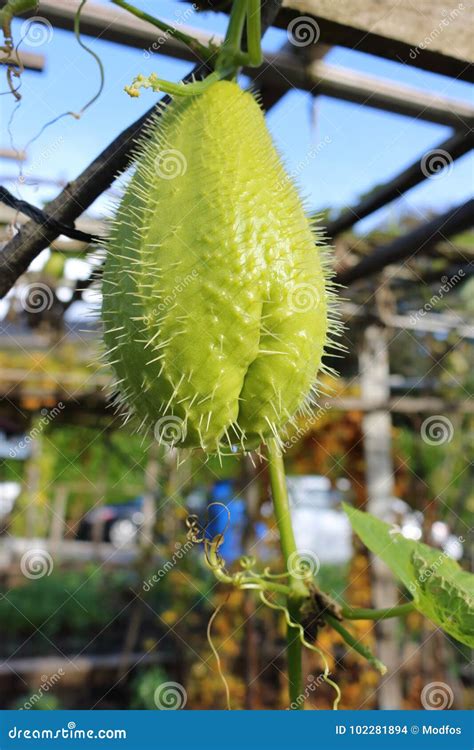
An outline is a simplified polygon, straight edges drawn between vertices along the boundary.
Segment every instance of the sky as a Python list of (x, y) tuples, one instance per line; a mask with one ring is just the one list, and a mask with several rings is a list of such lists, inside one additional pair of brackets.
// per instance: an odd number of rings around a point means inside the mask
[[(96, 93), (99, 78), (97, 64), (77, 43), (70, 32), (40, 28), (41, 35), (28, 34), (22, 49), (46, 55), (46, 70), (42, 73), (23, 72), (21, 104), (16, 106), (12, 96), (0, 96), (1, 121), (0, 147), (24, 148), (30, 140), (37, 139), (27, 147), (28, 161), (22, 166), (29, 186), (5, 180), (6, 175), (16, 179), (20, 169), (15, 161), (0, 160), (0, 181), (16, 194), (39, 205), (55, 196), (58, 186), (35, 185), (35, 177), (57, 180), (73, 179), (121, 131), (151, 106), (157, 95), (145, 90), (139, 99), (131, 99), (122, 89), (136, 74), (157, 72), (161, 78), (177, 81), (192, 67), (189, 63), (173, 60), (162, 55), (101, 40), (83, 39), (101, 57), (105, 70), (105, 87), (100, 97), (79, 120), (67, 115), (41, 131), (47, 123), (68, 110), (77, 111)], [(291, 90), (270, 112), (267, 118), (268, 126), (290, 172), (296, 173), (301, 192), (309, 209), (314, 211), (329, 207), (339, 209), (356, 204), (360, 195), (386, 181), (450, 135), (450, 128), (325, 97), (314, 99), (306, 92)], [(422, 217), (432, 210), (441, 211), (466, 200), (472, 191), (474, 158), (467, 154), (436, 179), (429, 179), (386, 208), (355, 226), (362, 233), (388, 219), (395, 221), (400, 212), (413, 211)], [(473, 103), (472, 91), (467, 83), (335, 46), (325, 58), (325, 62), (463, 101)], [(160, 0), (160, 17), (169, 21), (184, 21), (188, 25), (223, 33), (226, 19), (215, 14), (197, 14), (181, 3)], [(272, 29), (265, 35), (264, 50), (273, 51), (288, 43), (287, 31)], [(91, 214), (99, 215), (110, 207), (103, 199), (92, 207)], [(156, 12), (156, 4), (149, 0), (136, 1), (143, 9)], [(13, 25), (17, 40), (21, 36), (22, 20)], [(6, 91), (5, 79), (0, 91)]]

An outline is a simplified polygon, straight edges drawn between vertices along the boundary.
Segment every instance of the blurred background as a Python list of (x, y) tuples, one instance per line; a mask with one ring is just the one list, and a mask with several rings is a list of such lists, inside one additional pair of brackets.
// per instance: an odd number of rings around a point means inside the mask
[[(333, 246), (337, 279), (347, 287), (340, 293), (344, 349), (325, 358), (340, 378), (323, 377), (319, 407), (290, 431), (286, 441), (286, 464), (297, 545), (313, 562), (321, 587), (338, 600), (360, 607), (387, 606), (408, 597), (353, 537), (341, 501), (370, 510), (412, 539), (423, 540), (468, 568), (473, 495), (473, 241), (471, 202), (473, 163), (469, 139), (474, 109), (465, 66), (470, 12), (462, 3), (447, 12), (438, 1), (424, 14), (402, 2), (394, 31), (394, 6), (366, 2), (359, 21), (342, 17), (326, 3), (307, 0), (308, 16), (287, 8), (263, 40), (268, 60), (252, 81), (244, 75), (241, 83), (260, 91), (269, 128), (291, 174)], [(250, 554), (275, 571), (281, 570), (266, 463), (251, 457), (208, 458), (197, 453), (179, 461), (175, 449), (139, 434), (110, 408), (107, 392), (111, 372), (100, 366), (100, 286), (91, 245), (61, 236), (39, 255), (0, 304), (0, 690), (2, 708), (161, 708), (156, 689), (171, 682), (182, 691), (182, 708), (225, 708), (225, 692), (205, 629), (218, 606), (212, 637), (229, 684), (233, 708), (286, 709), (285, 632), (281, 616), (262, 606), (251, 591), (225, 590), (206, 566), (201, 545), (189, 542), (186, 519), (195, 514), (210, 536), (225, 533), (221, 552), (230, 571), (239, 570), (239, 558)], [(172, 38), (106, 2), (88, 2), (83, 14), (84, 41), (101, 57), (106, 81), (98, 100), (78, 119), (69, 114), (80, 110), (98, 91), (98, 63), (78, 45), (71, 32), (77, 1), (40, 3), (35, 18), (13, 22), (14, 37), (23, 63), (19, 101), (10, 94), (5, 76), (1, 87), (0, 182), (16, 197), (43, 208), (125, 128), (153, 104), (151, 93), (132, 100), (122, 92), (138, 72), (178, 81), (193, 65)], [(342, 691), (342, 709), (420, 708), (424, 686), (435, 683), (448, 687), (449, 708), (467, 708), (473, 683), (468, 650), (414, 612), (403, 620), (354, 623), (354, 629), (390, 666), (383, 679), (345, 645), (336, 633), (323, 628), (317, 640)], [(227, 14), (162, 0), (160, 18), (216, 36), (224, 32)], [(121, 186), (115, 184), (82, 212), (76, 227), (93, 234), (104, 234)], [(322, 679), (317, 655), (307, 653), (304, 666), (308, 708), (330, 709), (334, 695)], [(28, 219), (20, 210), (0, 204), (0, 242), (6, 245)], [(139, 6), (153, 14), (157, 4), (143, 0)]]

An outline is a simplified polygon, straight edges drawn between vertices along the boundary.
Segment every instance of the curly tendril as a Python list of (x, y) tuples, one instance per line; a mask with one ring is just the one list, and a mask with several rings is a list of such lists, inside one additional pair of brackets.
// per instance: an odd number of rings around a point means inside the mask
[(288, 609), (284, 606), (270, 601), (266, 597), (264, 592), (260, 591), (259, 595), (262, 602), (270, 608), (284, 613), (285, 619), (288, 626), (297, 630), (299, 635), (300, 640), (303, 645), (310, 650), (318, 654), (322, 661), (324, 669), (322, 674), (323, 680), (333, 688), (336, 693), (336, 696), (333, 702), (333, 710), (337, 710), (341, 697), (341, 692), (339, 687), (329, 676), (329, 666), (326, 658), (322, 651), (316, 646), (310, 643), (306, 640), (304, 630), (301, 624), (291, 619)]

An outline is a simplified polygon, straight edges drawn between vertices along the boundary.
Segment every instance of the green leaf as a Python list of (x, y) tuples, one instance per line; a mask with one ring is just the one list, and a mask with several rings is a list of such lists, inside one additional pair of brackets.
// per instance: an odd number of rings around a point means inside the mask
[(414, 604), (419, 611), (456, 639), (470, 646), (474, 646), (474, 576), (462, 570), (458, 564), (443, 552), (416, 541), (405, 538), (397, 527), (392, 526), (369, 514), (344, 505), (344, 509), (349, 518), (353, 529), (368, 548), (385, 562), (399, 580), (406, 586), (413, 596)]
[(417, 608), (456, 639), (474, 648), (474, 576), (460, 568), (457, 563), (449, 558), (445, 561), (450, 565), (444, 565), (442, 572), (434, 568), (421, 552), (414, 551), (412, 557), (413, 566), (418, 575), (418, 580), (420, 588), (416, 603)]

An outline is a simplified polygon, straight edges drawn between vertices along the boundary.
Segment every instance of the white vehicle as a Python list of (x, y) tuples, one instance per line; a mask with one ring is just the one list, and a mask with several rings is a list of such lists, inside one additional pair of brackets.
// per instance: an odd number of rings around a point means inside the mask
[(297, 547), (302, 559), (308, 561), (311, 567), (311, 559), (319, 564), (340, 565), (347, 563), (352, 558), (352, 531), (347, 516), (339, 506), (343, 493), (340, 489), (334, 490), (326, 477), (315, 475), (303, 475), (301, 476), (288, 476), (287, 482), (292, 520)]

